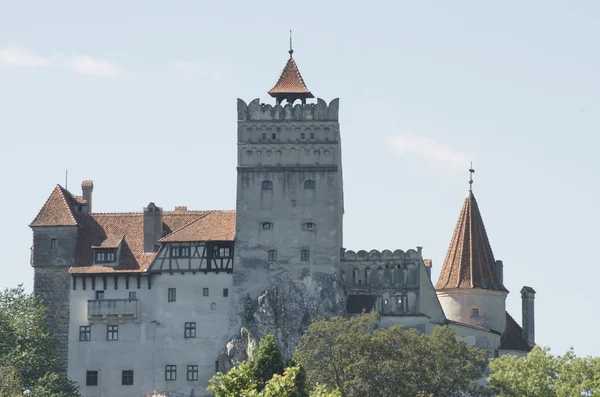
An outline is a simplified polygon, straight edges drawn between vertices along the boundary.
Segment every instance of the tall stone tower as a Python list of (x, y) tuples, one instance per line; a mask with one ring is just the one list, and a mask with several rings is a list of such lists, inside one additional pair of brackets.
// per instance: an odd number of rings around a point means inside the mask
[(343, 192), (340, 133), (338, 119), (339, 99), (334, 99), (329, 104), (318, 98), (314, 104), (307, 104), (306, 100), (314, 97), (305, 84), (290, 49), (290, 56), (278, 81), (268, 93), (277, 100), (275, 105), (261, 103), (256, 99), (247, 104), (239, 98), (237, 103), (238, 126), (237, 208), (236, 222), (234, 283), (239, 296), (249, 296), (254, 299), (283, 277), (290, 277), (295, 280), (319, 273), (338, 277), (340, 250), (342, 242)]

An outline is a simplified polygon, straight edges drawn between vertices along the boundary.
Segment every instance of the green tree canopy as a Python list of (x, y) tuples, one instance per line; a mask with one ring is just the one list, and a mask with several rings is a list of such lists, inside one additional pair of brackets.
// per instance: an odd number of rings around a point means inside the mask
[(276, 340), (274, 336), (270, 334), (261, 339), (258, 346), (254, 352), (252, 364), (252, 376), (257, 385), (257, 389), (260, 391), (264, 388), (267, 382), (276, 374), (282, 374), (284, 369), (283, 358)]
[(68, 396), (72, 397), (80, 395), (74, 383), (58, 376), (59, 368), (59, 363), (55, 353), (55, 338), (48, 330), (45, 315), (46, 309), (38, 298), (30, 294), (26, 294), (22, 286), (16, 288), (6, 289), (0, 293), (0, 397), (9, 396), (17, 396), (26, 389), (30, 397), (63, 396)]
[(560, 397), (583, 396), (600, 396), (600, 357), (577, 357), (571, 349), (564, 356), (555, 356), (549, 353), (549, 348), (543, 348), (535, 347), (526, 357), (519, 357), (511, 355), (505, 355), (492, 361), (490, 365), (492, 372), (488, 378), (491, 390), (501, 397)]
[(382, 397), (415, 396), (421, 394), (443, 397), (462, 396), (466, 392), (476, 395), (486, 393), (475, 381), (483, 377), (488, 362), (487, 352), (467, 345), (457, 340), (453, 331), (446, 327), (438, 327), (430, 337), (399, 326), (377, 328), (379, 316), (375, 313), (345, 318), (340, 317), (313, 322), (304, 334), (298, 347), (298, 360), (306, 372), (308, 385), (312, 387), (320, 383), (330, 389), (339, 389), (342, 397)]

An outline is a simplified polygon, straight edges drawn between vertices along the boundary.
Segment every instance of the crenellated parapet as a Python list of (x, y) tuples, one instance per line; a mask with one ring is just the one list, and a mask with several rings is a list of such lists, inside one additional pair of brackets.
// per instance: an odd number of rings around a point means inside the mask
[(341, 261), (368, 261), (391, 260), (415, 260), (422, 259), (420, 247), (418, 250), (409, 249), (405, 252), (398, 249), (394, 251), (386, 250), (381, 251), (375, 250), (368, 251), (364, 250), (360, 250), (357, 252), (350, 250), (344, 250), (341, 254)]
[(260, 103), (259, 98), (255, 99), (248, 104), (238, 97), (237, 104), (238, 121), (310, 121), (314, 120), (323, 121), (338, 121), (339, 105), (339, 98), (333, 99), (328, 105), (322, 98), (317, 98), (317, 104), (300, 104), (292, 105), (287, 103), (284, 107), (279, 104), (274, 106), (269, 104)]

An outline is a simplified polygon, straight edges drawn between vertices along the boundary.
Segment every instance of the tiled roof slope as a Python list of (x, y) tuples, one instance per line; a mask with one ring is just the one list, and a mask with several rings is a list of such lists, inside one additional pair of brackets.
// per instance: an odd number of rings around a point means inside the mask
[(531, 350), (531, 348), (526, 341), (523, 336), (523, 331), (521, 327), (512, 317), (507, 311), (506, 313), (506, 327), (504, 332), (501, 337), (501, 342), (500, 349), (506, 350), (529, 351)]
[(506, 288), (499, 281), (495, 273), (494, 266), (495, 262), (492, 250), (486, 233), (484, 224), (475, 198), (471, 190), (464, 201), (454, 233), (436, 285), (436, 290), (457, 288), (464, 289), (471, 289), (475, 288), (507, 292)]
[(77, 226), (78, 223), (75, 217), (73, 209), (77, 203), (77, 200), (66, 190), (59, 185), (57, 185), (49, 197), (44, 205), (30, 225), (30, 227), (57, 226)]
[(235, 234), (235, 211), (211, 211), (204, 216), (199, 218), (177, 230), (162, 238), (159, 242), (180, 242), (203, 241), (232, 241)]
[(283, 70), (275, 86), (268, 92), (272, 97), (276, 97), (282, 94), (304, 94), (303, 96), (307, 98), (312, 98), (314, 97), (307, 88), (305, 83), (293, 58), (290, 53), (290, 57)]

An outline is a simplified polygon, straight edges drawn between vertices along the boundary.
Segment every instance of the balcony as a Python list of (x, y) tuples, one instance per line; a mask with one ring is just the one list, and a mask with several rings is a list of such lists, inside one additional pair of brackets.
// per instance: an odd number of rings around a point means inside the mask
[(118, 319), (121, 324), (126, 320), (138, 321), (139, 305), (137, 299), (103, 299), (101, 300), (88, 300), (88, 308), (87, 312), (90, 323), (99, 320), (106, 322), (113, 319)]

